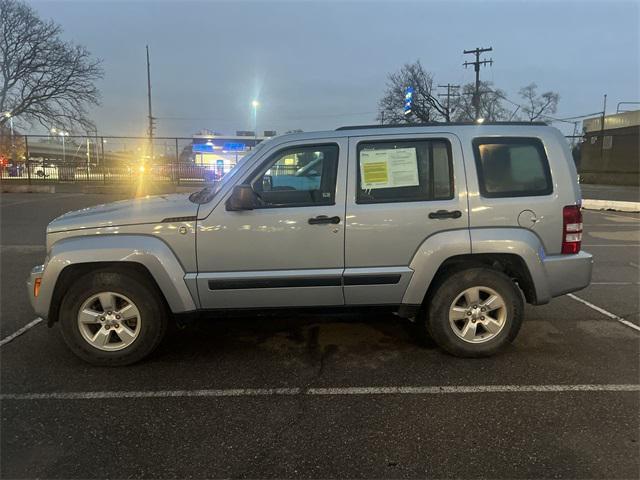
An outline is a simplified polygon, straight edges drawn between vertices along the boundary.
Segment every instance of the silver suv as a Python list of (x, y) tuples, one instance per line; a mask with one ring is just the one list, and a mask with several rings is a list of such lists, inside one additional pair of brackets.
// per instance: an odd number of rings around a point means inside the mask
[(33, 269), (27, 287), (35, 312), (51, 324), (60, 323), (62, 334), (71, 350), (86, 361), (102, 365), (124, 365), (138, 361), (154, 350), (164, 336), (170, 317), (197, 312), (214, 316), (222, 310), (317, 307), (382, 307), (418, 324), (446, 351), (458, 356), (473, 357), (492, 355), (514, 339), (522, 323), (524, 301), (536, 306), (589, 285), (593, 256), (581, 251), (582, 224), (580, 191), (569, 147), (560, 132), (546, 124), (446, 124), (394, 127), (347, 127), (333, 131), (284, 135), (261, 144), (218, 183), (193, 194), (160, 196), (116, 202), (66, 214), (48, 224), (46, 263)]

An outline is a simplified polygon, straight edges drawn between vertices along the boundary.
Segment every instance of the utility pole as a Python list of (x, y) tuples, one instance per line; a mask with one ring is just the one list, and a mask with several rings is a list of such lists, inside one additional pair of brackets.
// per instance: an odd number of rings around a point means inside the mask
[(603, 105), (602, 117), (601, 122), (601, 127), (600, 144), (601, 142), (600, 149), (600, 162), (602, 166), (604, 163), (604, 140), (605, 124), (606, 108), (607, 94), (604, 94)]
[(147, 83), (148, 105), (148, 130), (149, 152), (149, 158), (152, 163), (154, 155), (153, 143), (154, 131), (155, 127), (154, 125), (155, 119), (152, 114), (151, 90), (150, 69), (150, 65), (149, 48), (147, 44), (146, 49), (147, 71)]
[(474, 67), (476, 80), (475, 81), (475, 89), (472, 102), (475, 108), (475, 117), (477, 121), (480, 117), (480, 83), (479, 74), (481, 66), (492, 65), (493, 61), (492, 59), (486, 60), (480, 60), (480, 54), (486, 52), (492, 51), (492, 47), (487, 48), (478, 48), (471, 50), (464, 50), (463, 54), (471, 54), (475, 55), (475, 61), (471, 62), (464, 62), (463, 66), (466, 68), (472, 64)]
[(449, 83), (445, 85), (438, 85), (438, 88), (446, 88), (448, 93), (441, 93), (437, 95), (440, 97), (446, 97), (446, 106), (447, 116), (446, 120), (451, 122), (450, 118), (451, 112), (450, 107), (450, 103), (451, 97), (456, 97), (460, 95), (457, 91), (460, 87), (460, 85), (453, 85)]
[(89, 167), (90, 163), (90, 140), (89, 136), (87, 136), (86, 141), (86, 160), (87, 178), (88, 178)]

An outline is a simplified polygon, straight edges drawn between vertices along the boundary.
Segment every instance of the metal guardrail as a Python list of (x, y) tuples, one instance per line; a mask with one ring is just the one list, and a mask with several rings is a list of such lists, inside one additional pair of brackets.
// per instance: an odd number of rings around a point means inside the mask
[(217, 181), (227, 172), (232, 169), (235, 165), (227, 165), (205, 166), (185, 164), (170, 164), (148, 165), (138, 167), (122, 166), (89, 165), (75, 162), (57, 163), (45, 163), (34, 161), (13, 163), (0, 167), (0, 181), (26, 181), (30, 183), (88, 182), (108, 184), (121, 183), (129, 183), (140, 181), (164, 182), (178, 184), (205, 183)]
[(233, 168), (246, 151), (239, 152), (213, 151), (208, 156), (192, 152), (193, 139), (181, 137), (156, 137), (151, 149), (147, 137), (77, 136), (17, 135), (12, 138), (5, 134), (0, 140), (0, 181), (7, 182), (47, 183), (66, 182), (85, 182), (109, 184), (124, 183), (142, 180), (180, 184), (196, 184), (216, 181)]

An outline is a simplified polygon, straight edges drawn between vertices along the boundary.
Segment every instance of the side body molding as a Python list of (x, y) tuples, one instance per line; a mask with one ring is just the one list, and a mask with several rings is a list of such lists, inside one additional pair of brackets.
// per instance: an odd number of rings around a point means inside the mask
[(537, 304), (548, 303), (551, 298), (549, 282), (544, 264), (545, 255), (544, 248), (540, 240), (532, 231), (522, 228), (481, 228), (470, 230), (472, 254), (513, 254), (518, 256), (523, 260), (529, 271), (536, 293)]
[(67, 238), (53, 244), (43, 274), (41, 292), (35, 300), (35, 312), (46, 318), (57, 279), (64, 268), (70, 265), (99, 262), (136, 262), (146, 267), (163, 293), (172, 312), (176, 313), (196, 310), (196, 304), (185, 282), (185, 271), (173, 252), (165, 243), (156, 237), (143, 235), (103, 235), (94, 237), (87, 236)]
[(441, 232), (428, 237), (420, 246), (415, 253), (409, 266), (414, 272), (402, 300), (402, 304), (418, 305), (422, 303), (431, 282), (442, 263), (451, 257), (471, 253), (471, 243), (468, 229), (461, 229)]

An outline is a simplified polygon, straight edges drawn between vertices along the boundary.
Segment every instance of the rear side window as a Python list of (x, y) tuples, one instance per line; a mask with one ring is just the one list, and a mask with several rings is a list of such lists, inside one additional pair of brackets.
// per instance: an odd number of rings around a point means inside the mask
[(452, 199), (454, 194), (450, 144), (445, 140), (404, 140), (402, 141), (363, 142), (358, 144), (358, 168), (357, 203), (382, 203), (437, 200)]
[(541, 140), (533, 138), (475, 138), (473, 143), (476, 166), (479, 179), (480, 191), (482, 196), (492, 198), (548, 195), (552, 193), (553, 189), (548, 161)]

